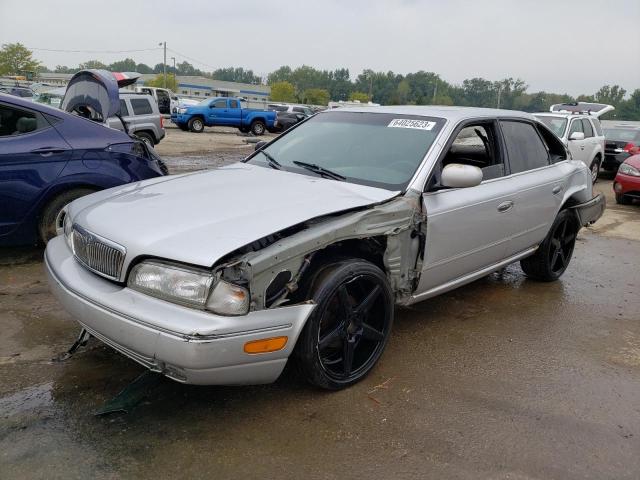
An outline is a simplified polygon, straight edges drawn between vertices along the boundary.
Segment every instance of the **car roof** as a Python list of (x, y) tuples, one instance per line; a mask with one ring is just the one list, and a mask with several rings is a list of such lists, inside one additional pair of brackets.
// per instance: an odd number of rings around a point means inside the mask
[(598, 118), (592, 115), (579, 113), (563, 112), (536, 112), (532, 115), (537, 116), (553, 117), (572, 118), (588, 118), (598, 120)]
[(536, 120), (531, 114), (524, 112), (511, 110), (471, 107), (445, 106), (417, 106), (410, 105), (406, 106), (384, 106), (342, 107), (330, 110), (324, 112), (343, 112), (366, 113), (382, 113), (404, 115), (415, 115), (419, 116), (444, 118), (453, 121), (458, 121), (467, 119), (505, 117), (514, 118), (520, 118), (530, 120)]

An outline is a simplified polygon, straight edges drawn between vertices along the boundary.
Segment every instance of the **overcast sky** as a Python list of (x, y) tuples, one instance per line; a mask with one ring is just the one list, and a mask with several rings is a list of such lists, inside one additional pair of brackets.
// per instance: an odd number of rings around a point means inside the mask
[(186, 0), (125, 1), (65, 0), (0, 0), (0, 43), (20, 42), (33, 49), (120, 51), (139, 49), (159, 49), (139, 52), (107, 53), (84, 53), (35, 51), (35, 57), (49, 67), (60, 65), (74, 66), (87, 59), (98, 59), (106, 63), (127, 57), (152, 66), (163, 61), (158, 42), (165, 41), (178, 63), (186, 60), (202, 70), (241, 65), (263, 75), (283, 65), (298, 66), (304, 64), (323, 69), (349, 68), (353, 79), (365, 68), (402, 73), (423, 70), (439, 73), (445, 80), (455, 83), (476, 76), (494, 80), (510, 76), (523, 78), (533, 91), (544, 91), (593, 94), (603, 84), (618, 84), (630, 91), (640, 87), (640, 0), (387, 0), (294, 0), (242, 0), (224, 1)]

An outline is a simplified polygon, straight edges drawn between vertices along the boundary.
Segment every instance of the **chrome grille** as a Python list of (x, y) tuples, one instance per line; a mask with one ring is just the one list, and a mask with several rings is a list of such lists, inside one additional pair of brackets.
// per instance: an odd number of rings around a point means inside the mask
[(119, 279), (126, 252), (123, 247), (88, 231), (74, 224), (73, 229), (72, 238), (74, 255), (79, 262), (92, 271), (100, 275), (113, 280)]

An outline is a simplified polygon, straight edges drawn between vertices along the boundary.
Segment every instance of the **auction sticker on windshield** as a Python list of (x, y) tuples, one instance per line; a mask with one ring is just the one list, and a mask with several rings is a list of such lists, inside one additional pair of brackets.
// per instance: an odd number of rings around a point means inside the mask
[(388, 127), (397, 128), (405, 128), (425, 130), (432, 130), (436, 123), (436, 122), (420, 120), (408, 119), (393, 119), (388, 125)]

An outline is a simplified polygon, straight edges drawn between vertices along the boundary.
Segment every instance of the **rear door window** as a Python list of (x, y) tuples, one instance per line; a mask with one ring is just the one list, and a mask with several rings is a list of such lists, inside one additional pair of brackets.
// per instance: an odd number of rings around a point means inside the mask
[(129, 111), (125, 100), (121, 99), (120, 102), (120, 116), (125, 117), (129, 116)]
[(601, 125), (598, 119), (590, 119), (591, 122), (595, 128), (595, 129), (597, 136), (604, 136), (603, 131), (601, 127)]
[(582, 121), (583, 125), (583, 129), (585, 137), (585, 138), (589, 138), (594, 136), (592, 125), (588, 119), (583, 119)]
[(132, 99), (130, 100), (133, 111), (135, 115), (142, 115), (154, 113), (153, 112), (151, 105), (147, 99)]
[(0, 104), (0, 137), (19, 135), (29, 133), (46, 128), (50, 126), (46, 120), (40, 113), (33, 111), (2, 104)]
[(230, 100), (229, 103), (230, 108), (236, 109), (234, 108), (239, 108), (239, 102), (236, 100)]
[(517, 173), (539, 168), (549, 165), (549, 155), (547, 149), (534, 126), (526, 122), (516, 121), (500, 121), (508, 154), (509, 162), (511, 173)]

